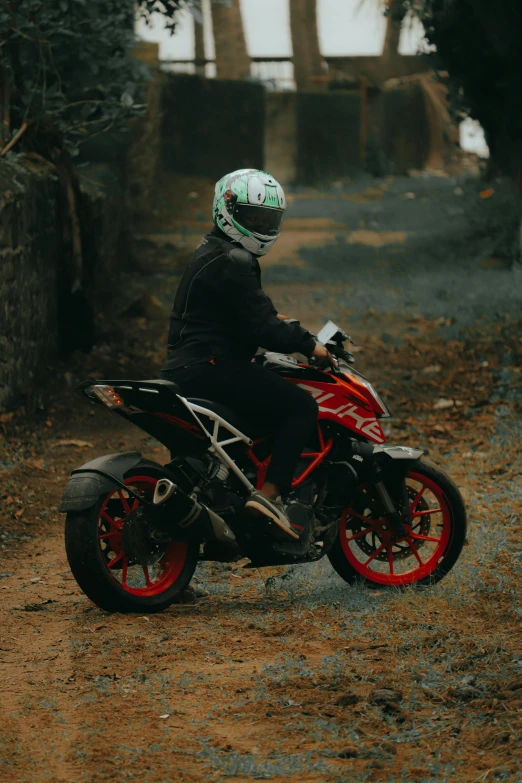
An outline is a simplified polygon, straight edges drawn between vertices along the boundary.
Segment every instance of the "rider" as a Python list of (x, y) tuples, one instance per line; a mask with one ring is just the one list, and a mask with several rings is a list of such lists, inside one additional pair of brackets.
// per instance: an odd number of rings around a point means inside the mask
[(316, 425), (318, 408), (314, 399), (306, 391), (251, 361), (259, 347), (283, 353), (299, 353), (333, 361), (327, 349), (316, 341), (310, 332), (277, 311), (261, 286), (261, 274), (258, 258), (266, 254), (278, 238), (286, 208), (285, 194), (281, 186), (269, 173), (253, 169), (240, 169), (225, 176), (216, 183), (213, 207), (214, 228), (202, 239), (186, 269), (177, 291), (171, 316), (168, 340), (168, 355), (161, 373), (163, 378), (176, 382), (186, 397), (205, 397), (229, 407), (244, 419), (258, 425), (264, 421), (276, 430), (272, 455), (264, 486), (250, 495), (245, 507), (248, 512), (263, 518), (275, 534), (297, 538), (290, 525), (282, 498), (289, 492), (297, 462)]

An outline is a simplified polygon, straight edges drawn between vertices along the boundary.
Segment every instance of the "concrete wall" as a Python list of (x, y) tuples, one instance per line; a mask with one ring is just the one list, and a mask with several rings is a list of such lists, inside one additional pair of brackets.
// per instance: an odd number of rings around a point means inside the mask
[(346, 91), (331, 91), (324, 93), (303, 92), (296, 94), (298, 181), (307, 184), (326, 182), (355, 175), (362, 166), (360, 158), (360, 95)]
[(262, 168), (264, 157), (264, 136), (265, 88), (258, 83), (210, 79), (182, 74), (168, 74), (163, 94), (162, 161), (167, 171), (213, 177), (217, 179), (226, 172), (245, 167)]
[[(448, 109), (445, 86), (433, 78), (431, 74), (418, 74), (407, 78), (390, 80), (383, 85), (383, 89), (370, 101), (369, 122), (369, 143), (368, 158), (375, 156), (381, 160), (377, 164), (375, 174), (403, 174), (411, 170), (442, 170), (458, 144), (458, 127), (451, 121)], [(368, 165), (372, 171), (372, 160), (368, 159)]]
[(133, 53), (150, 67), (151, 78), (146, 87), (145, 101), (147, 106), (144, 116), (134, 121), (131, 130), (131, 142), (127, 152), (126, 180), (129, 203), (130, 219), (139, 221), (149, 211), (153, 197), (158, 173), (162, 158), (161, 139), (163, 93), (167, 77), (160, 71), (158, 59), (158, 45), (141, 41)]
[(266, 92), (264, 167), (283, 184), (289, 184), (296, 181), (298, 168), (297, 137), (296, 92)]
[(358, 83), (362, 76), (366, 77), (370, 85), (379, 87), (390, 78), (401, 78), (415, 74), (429, 71), (434, 67), (430, 57), (419, 55), (406, 56), (398, 55), (390, 59), (386, 59), (380, 56), (363, 56), (325, 57), (329, 67), (329, 76), (334, 81), (344, 81)]
[(386, 81), (382, 88), (369, 91), (366, 149), (366, 161), (361, 161), (361, 96), (359, 90), (341, 90), (324, 93), (308, 92), (266, 92), (265, 167), (282, 182), (313, 185), (355, 175), (364, 168), (376, 175), (403, 174), (413, 169), (443, 170), (457, 144), (457, 129), (451, 122), (446, 101), (446, 88), (427, 73)]
[(359, 142), (360, 124), (360, 98), (358, 93), (343, 91), (309, 92), (288, 93), (266, 92), (265, 168), (284, 183), (316, 184), (352, 175), (361, 169)]

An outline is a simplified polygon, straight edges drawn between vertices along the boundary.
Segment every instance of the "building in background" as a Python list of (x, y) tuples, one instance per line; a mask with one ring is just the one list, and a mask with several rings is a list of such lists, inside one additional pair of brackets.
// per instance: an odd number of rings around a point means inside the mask
[[(240, 7), (248, 53), (252, 59), (251, 75), (267, 82), (267, 86), (278, 89), (295, 89), (292, 56), (292, 38), (290, 22), (290, 0), (245, 0), (241, 0)], [(365, 4), (357, 0), (317, 0), (317, 26), (320, 52), (327, 59), (354, 56), (378, 56), (382, 53), (386, 30), (386, 20), (382, 13), (379, 0), (366, 0)], [(140, 20), (137, 26), (138, 37), (159, 43), (159, 56), (165, 68), (176, 72), (195, 73), (196, 35), (199, 13), (187, 8), (180, 12), (176, 33), (171, 36), (164, 26), (162, 14), (153, 14), (153, 27), (148, 27)], [(215, 58), (216, 54), (213, 30), (213, 15), (210, 0), (201, 0), (201, 11), (204, 21), (203, 27), (204, 51), (207, 62), (204, 75), (211, 78), (216, 76)], [(423, 30), (418, 20), (408, 18), (402, 26), (399, 47), (400, 55), (414, 55), (419, 51), (423, 37)]]
[[(407, 16), (402, 21), (388, 19), (383, 15), (380, 0), (287, 0), (241, 0), (211, 5), (211, 0), (200, 0), (199, 9), (185, 9), (180, 13), (178, 26), (174, 35), (165, 30), (163, 16), (154, 14), (152, 28), (139, 21), (137, 27), (138, 36), (143, 40), (158, 42), (160, 61), (164, 70), (181, 73), (197, 73), (208, 78), (250, 78), (262, 82), (267, 89), (281, 91), (296, 89), (296, 78), (300, 89), (319, 91), (330, 88), (359, 89), (363, 80), (370, 89), (381, 89), (389, 79), (408, 79), (428, 70), (430, 65), (415, 55), (425, 50), (424, 33), (422, 26), (416, 17)], [(468, 119), (461, 125), (458, 136), (463, 149), (487, 158), (489, 153), (482, 128), (477, 122)], [(230, 41), (235, 41), (234, 50), (230, 50)]]

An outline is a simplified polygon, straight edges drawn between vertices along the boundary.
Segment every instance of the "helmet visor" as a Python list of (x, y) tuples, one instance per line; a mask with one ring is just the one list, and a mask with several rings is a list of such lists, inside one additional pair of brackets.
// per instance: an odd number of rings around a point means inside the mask
[(280, 231), (284, 215), (284, 211), (280, 209), (244, 204), (236, 204), (233, 212), (233, 216), (237, 223), (248, 231), (257, 234), (264, 236), (277, 236)]

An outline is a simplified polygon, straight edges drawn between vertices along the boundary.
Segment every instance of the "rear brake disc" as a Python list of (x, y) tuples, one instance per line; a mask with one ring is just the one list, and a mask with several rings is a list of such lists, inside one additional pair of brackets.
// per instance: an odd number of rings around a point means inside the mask
[(148, 536), (148, 523), (146, 515), (147, 508), (141, 505), (128, 513), (123, 524), (122, 534), (124, 549), (130, 561), (143, 566), (156, 565), (166, 552), (166, 544), (154, 541)]

